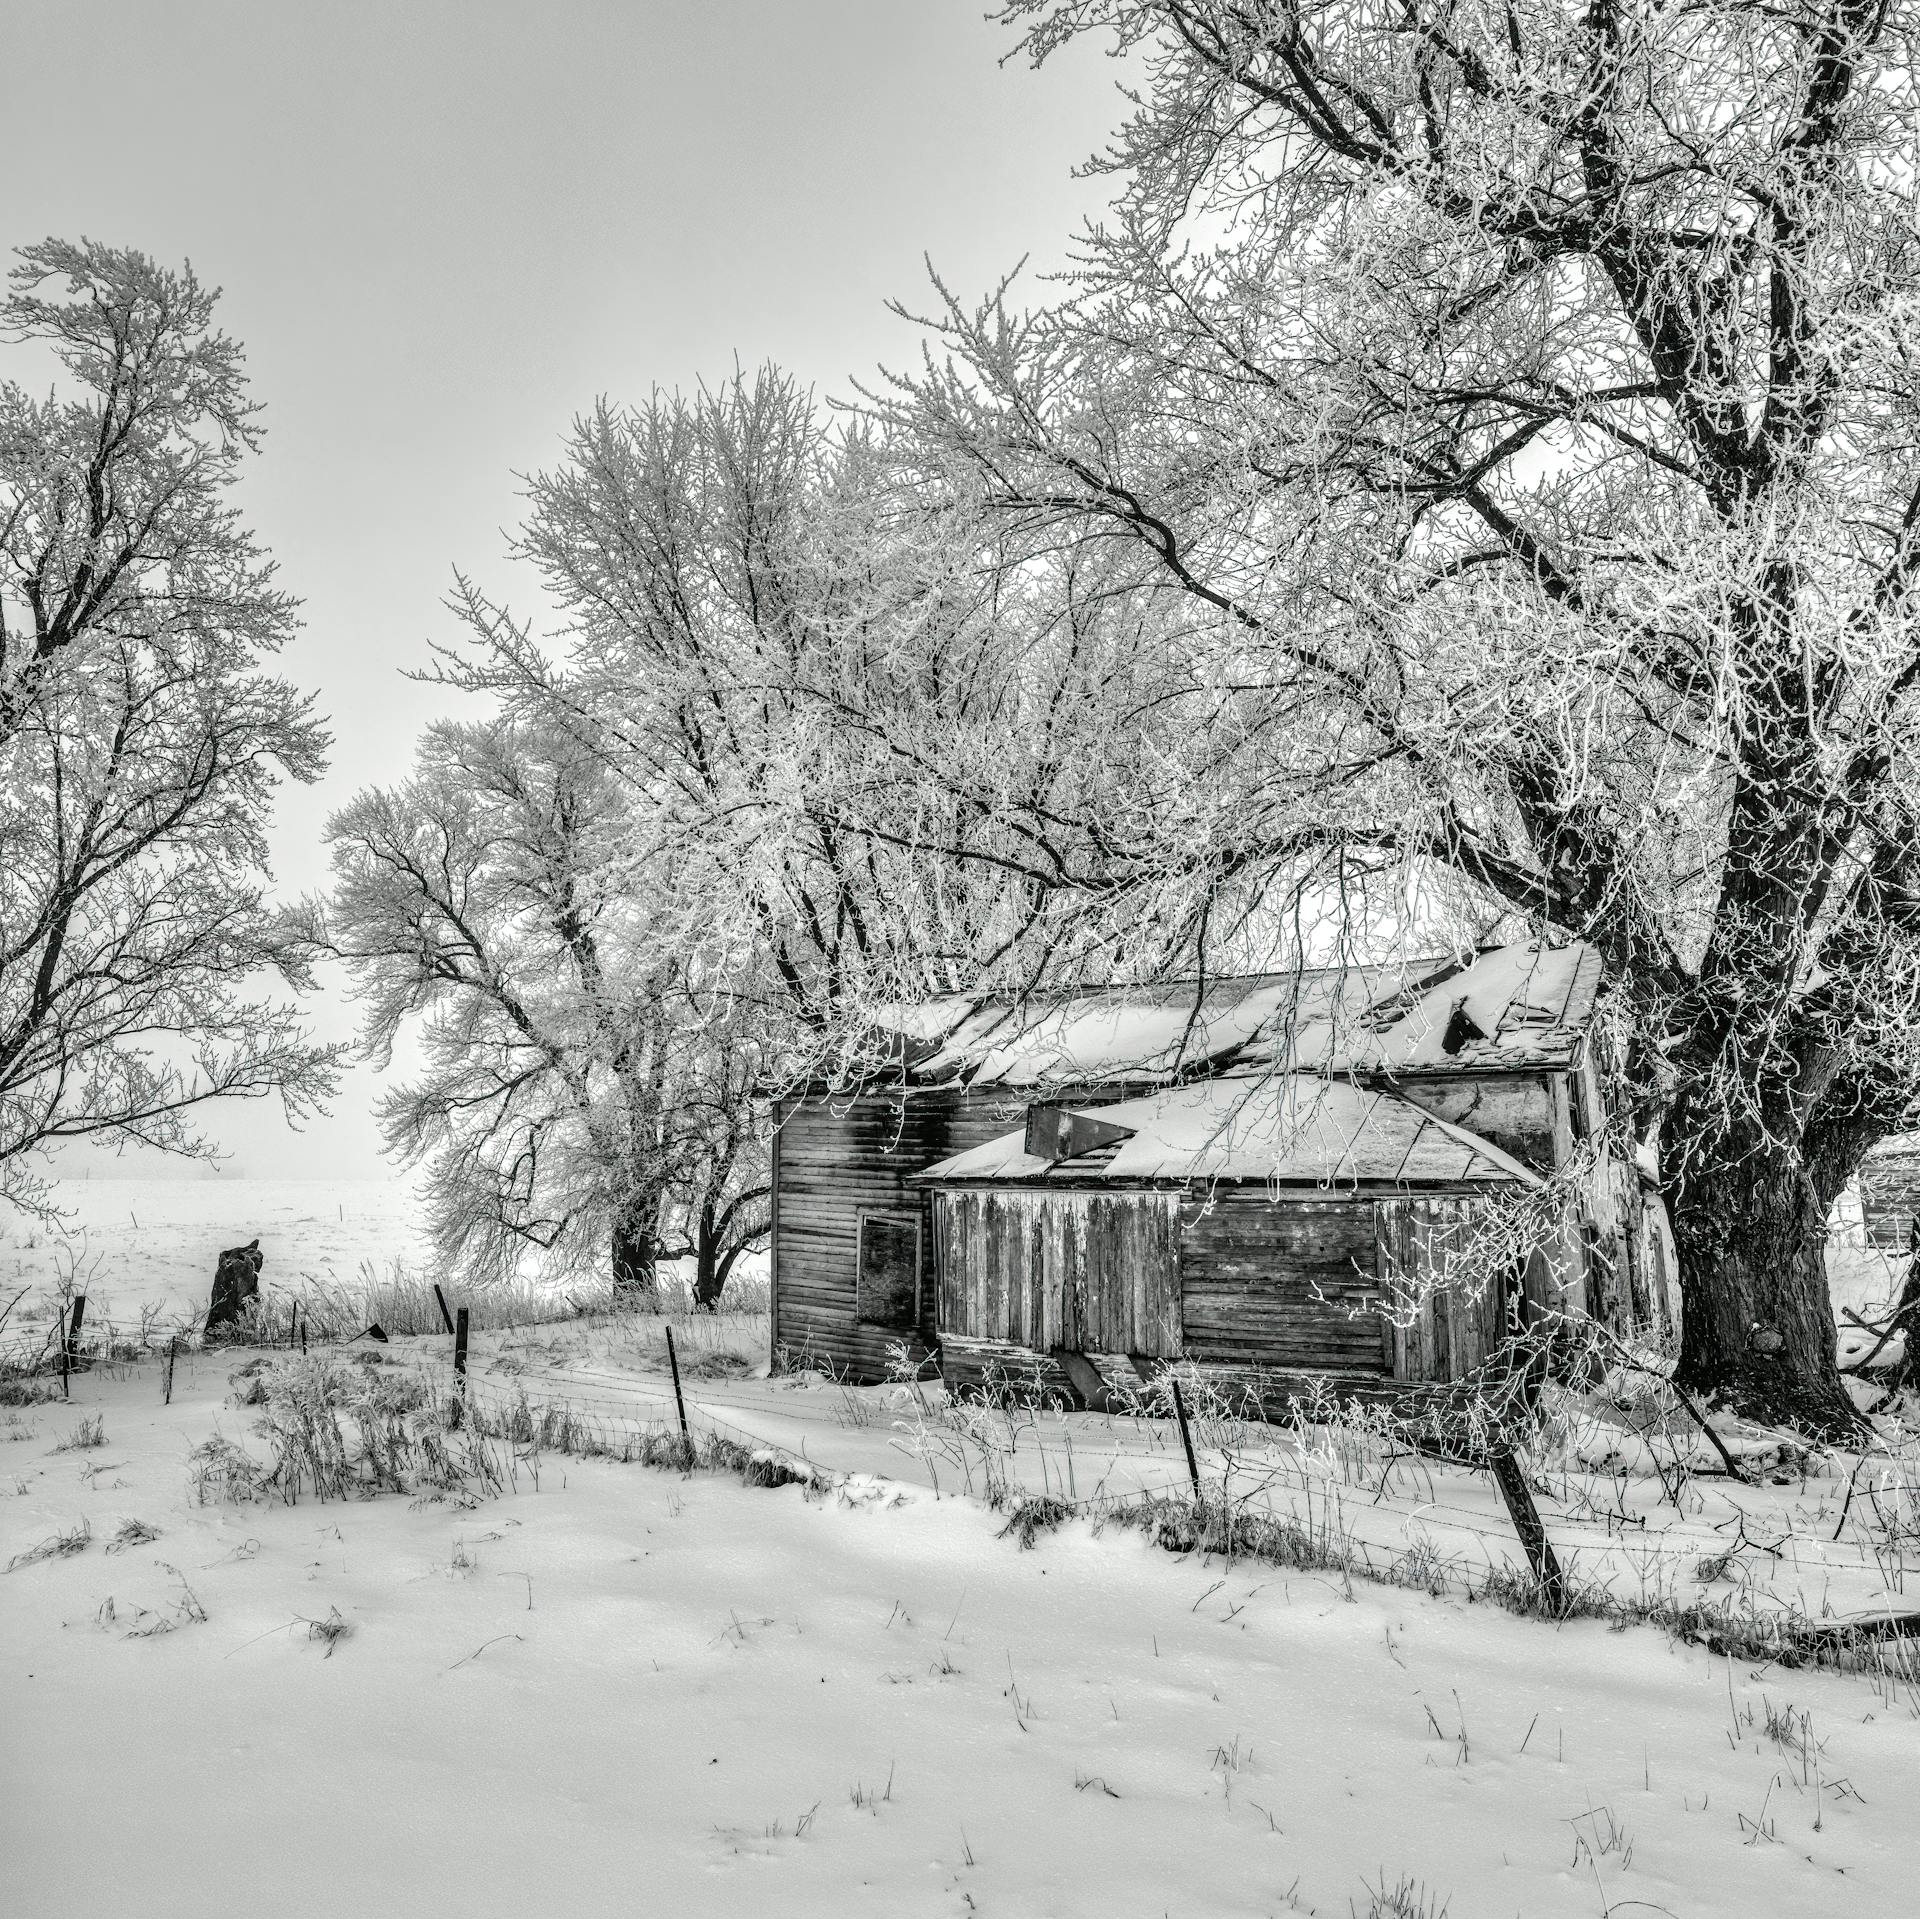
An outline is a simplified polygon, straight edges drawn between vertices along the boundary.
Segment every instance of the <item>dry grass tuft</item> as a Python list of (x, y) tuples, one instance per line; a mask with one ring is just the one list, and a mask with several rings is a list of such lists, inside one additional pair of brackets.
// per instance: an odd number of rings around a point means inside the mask
[(337, 1608), (330, 1608), (327, 1618), (307, 1621), (309, 1641), (319, 1641), (325, 1644), (327, 1658), (331, 1658), (339, 1643), (352, 1635), (354, 1628), (339, 1612)]
[(107, 1444), (102, 1415), (83, 1417), (70, 1435), (55, 1445), (54, 1453), (101, 1448)]
[(1390, 1886), (1383, 1871), (1378, 1885), (1363, 1885), (1368, 1902), (1365, 1912), (1350, 1903), (1350, 1910), (1357, 1919), (1447, 1919), (1449, 1907), (1448, 1901), (1422, 1883), (1404, 1875)]
[(1075, 1507), (1068, 1501), (1043, 1495), (1028, 1495), (1020, 1498), (1011, 1505), (1006, 1523), (998, 1537), (1015, 1537), (1021, 1550), (1032, 1550), (1038, 1535), (1055, 1530), (1075, 1513)]
[[(123, 1635), (129, 1639), (144, 1639), (167, 1634), (185, 1625), (207, 1622), (208, 1614), (187, 1580), (177, 1567), (160, 1562), (179, 1584), (180, 1594), (168, 1612), (157, 1612), (142, 1608), (136, 1609), (136, 1623)], [(112, 1602), (110, 1598), (103, 1609), (103, 1623), (112, 1623)]]
[(265, 1496), (267, 1469), (249, 1453), (222, 1435), (213, 1435), (194, 1448), (189, 1455), (189, 1482), (197, 1504), (206, 1505), (217, 1502), (246, 1503)]
[(3, 1571), (9, 1574), (20, 1568), (46, 1560), (74, 1555), (84, 1550), (92, 1538), (90, 1523), (83, 1517), (72, 1528), (52, 1535), (26, 1551), (11, 1558)]

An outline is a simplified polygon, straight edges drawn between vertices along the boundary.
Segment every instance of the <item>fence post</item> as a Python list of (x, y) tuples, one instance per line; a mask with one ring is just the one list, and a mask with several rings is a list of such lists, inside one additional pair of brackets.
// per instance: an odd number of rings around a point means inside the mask
[(1524, 1470), (1511, 1446), (1499, 1445), (1490, 1458), (1491, 1472), (1526, 1552), (1531, 1570), (1553, 1618), (1565, 1616), (1566, 1592), (1562, 1571), (1547, 1535)]
[(169, 1337), (164, 1378), (163, 1405), (170, 1405), (178, 1338), (176, 1334)]
[(293, 1349), (299, 1341), (300, 1323), (300, 1304), (297, 1299), (292, 1303), (289, 1334), (289, 1351)]
[(74, 1371), (80, 1368), (79, 1337), (86, 1307), (86, 1294), (77, 1292), (72, 1299), (66, 1332), (67, 1363)]
[(1169, 1372), (1169, 1380), (1174, 1407), (1189, 1469), (1196, 1507), (1202, 1502), (1201, 1482), (1188, 1417), (1178, 1378)]
[(458, 1311), (454, 1335), (453, 1363), (455, 1396), (449, 1408), (449, 1423), (453, 1426), (460, 1426), (466, 1417), (468, 1384), (466, 1374), (469, 1325), (469, 1308), (462, 1306)]
[(432, 1286), (446, 1330), (450, 1334), (455, 1331), (454, 1321), (440, 1285), (436, 1282)]
[(665, 1329), (667, 1349), (681, 1433), (689, 1449), (689, 1463), (691, 1463), (691, 1443), (672, 1328), (670, 1324)]

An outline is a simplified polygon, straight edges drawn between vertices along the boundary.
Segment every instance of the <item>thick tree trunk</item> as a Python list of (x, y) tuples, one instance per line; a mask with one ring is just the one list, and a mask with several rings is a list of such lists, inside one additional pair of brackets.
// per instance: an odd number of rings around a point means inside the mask
[(616, 1223), (612, 1231), (611, 1246), (612, 1275), (616, 1294), (629, 1301), (654, 1295), (657, 1283), (658, 1240), (650, 1229)]
[(1836, 1332), (1825, 1266), (1826, 1212), (1812, 1181), (1790, 1153), (1771, 1143), (1753, 1143), (1745, 1154), (1721, 1150), (1716, 1164), (1690, 1170), (1668, 1199), (1680, 1270), (1683, 1330), (1677, 1385), (1759, 1421), (1793, 1426), (1828, 1440), (1857, 1436), (1860, 1422), (1836, 1369)]
[(720, 1271), (723, 1237), (716, 1224), (716, 1209), (710, 1199), (702, 1206), (696, 1245), (696, 1270), (693, 1293), (695, 1308), (716, 1311), (725, 1283)]

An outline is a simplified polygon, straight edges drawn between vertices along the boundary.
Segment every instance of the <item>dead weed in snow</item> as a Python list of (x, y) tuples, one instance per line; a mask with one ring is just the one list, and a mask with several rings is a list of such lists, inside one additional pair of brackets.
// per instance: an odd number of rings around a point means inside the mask
[(325, 1619), (310, 1619), (306, 1621), (309, 1640), (323, 1642), (326, 1648), (325, 1657), (331, 1658), (339, 1643), (353, 1633), (353, 1626), (339, 1612), (337, 1608), (331, 1608)]
[(93, 1538), (90, 1523), (83, 1517), (72, 1528), (51, 1535), (26, 1551), (12, 1557), (4, 1570), (9, 1574), (20, 1568), (51, 1559), (71, 1556), (84, 1550)]
[(438, 1395), (426, 1381), (410, 1373), (365, 1367), (330, 1354), (257, 1363), (234, 1374), (239, 1402), (262, 1410), (254, 1429), (272, 1454), (264, 1464), (219, 1434), (201, 1443), (189, 1459), (199, 1501), (257, 1499), (272, 1494), (293, 1505), (304, 1491), (322, 1500), (394, 1493), (472, 1504), (505, 1485), (502, 1462), (477, 1426), (463, 1421), (460, 1401)]
[(101, 1448), (107, 1444), (102, 1416), (97, 1415), (82, 1418), (69, 1436), (56, 1444), (52, 1450), (56, 1453)]
[(267, 1469), (243, 1448), (218, 1433), (194, 1446), (188, 1457), (189, 1483), (196, 1503), (203, 1506), (217, 1502), (246, 1503), (264, 1497)]
[[(164, 1562), (158, 1562), (178, 1583), (180, 1591), (167, 1611), (135, 1606), (131, 1624), (123, 1636), (128, 1639), (147, 1639), (173, 1632), (183, 1626), (207, 1622), (208, 1614), (192, 1587), (178, 1568)], [(113, 1598), (109, 1596), (96, 1616), (97, 1622), (106, 1627), (117, 1626), (118, 1618)]]
[(1390, 1886), (1383, 1871), (1378, 1886), (1363, 1885), (1369, 1902), (1364, 1912), (1349, 1903), (1356, 1919), (1448, 1919), (1449, 1907), (1448, 1901), (1421, 1881), (1403, 1875)]

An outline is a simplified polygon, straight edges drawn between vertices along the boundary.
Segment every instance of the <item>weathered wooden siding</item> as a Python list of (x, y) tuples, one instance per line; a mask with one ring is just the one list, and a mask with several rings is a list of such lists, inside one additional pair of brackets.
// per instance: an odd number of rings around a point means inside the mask
[(1034, 1349), (1175, 1356), (1181, 1351), (1180, 1212), (1178, 1195), (1146, 1191), (1091, 1192), (1013, 1188), (953, 1188), (933, 1199), (939, 1331), (977, 1340), (1007, 1341)]
[(1638, 1169), (1609, 1154), (1598, 1162), (1583, 1183), (1587, 1223), (1584, 1286), (1567, 1303), (1571, 1309), (1583, 1310), (1622, 1336), (1640, 1327), (1671, 1328), (1678, 1324), (1677, 1268), (1662, 1200), (1644, 1187)]
[(1913, 1245), (1915, 1224), (1920, 1217), (1920, 1148), (1904, 1137), (1868, 1153), (1860, 1168), (1858, 1178), (1866, 1243), (1873, 1249), (1896, 1256), (1907, 1255)]
[(1469, 1278), (1458, 1270), (1462, 1251), (1485, 1207), (1473, 1198), (1411, 1197), (1376, 1201), (1379, 1282), (1394, 1302), (1388, 1326), (1392, 1374), (1397, 1380), (1437, 1382), (1459, 1379), (1481, 1364), (1506, 1333), (1507, 1288), (1499, 1275)]
[(1471, 1130), (1534, 1169), (1546, 1172), (1564, 1159), (1570, 1144), (1570, 1112), (1565, 1073), (1544, 1071), (1491, 1073), (1452, 1072), (1428, 1076), (1410, 1072), (1392, 1083), (1394, 1093), (1439, 1118)]
[[(1019, 1123), (1025, 1105), (1002, 1098), (972, 1099), (957, 1089), (915, 1092), (903, 1100), (876, 1094), (838, 1102), (817, 1098), (783, 1104), (778, 1112), (776, 1214), (772, 1237), (774, 1304), (773, 1343), (793, 1354), (809, 1352), (862, 1381), (885, 1378), (889, 1346), (904, 1341), (917, 1359), (929, 1355), (933, 1318), (930, 1209), (925, 1195), (907, 1179), (938, 1159), (1001, 1135)], [(918, 1334), (859, 1323), (856, 1301), (859, 1217), (871, 1210), (922, 1220), (922, 1319)]]
[(1368, 1199), (1276, 1199), (1262, 1189), (1219, 1188), (1206, 1200), (1187, 1201), (1182, 1250), (1182, 1308), (1187, 1354), (1194, 1359), (1285, 1369), (1381, 1374), (1388, 1363), (1380, 1316), (1372, 1307), (1382, 1291), (1376, 1269), (1374, 1203)]

